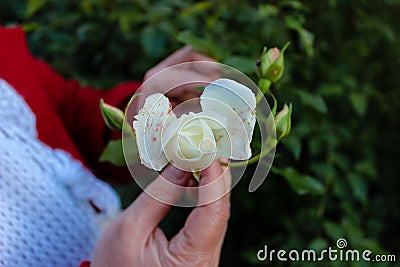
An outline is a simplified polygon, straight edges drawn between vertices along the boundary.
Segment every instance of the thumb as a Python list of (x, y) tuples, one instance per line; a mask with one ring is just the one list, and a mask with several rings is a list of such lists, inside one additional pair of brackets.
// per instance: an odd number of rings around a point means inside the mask
[[(229, 193), (231, 178), (230, 172), (228, 168), (223, 168), (219, 162), (214, 162), (212, 165), (202, 172), (202, 178), (199, 190), (199, 202), (203, 203), (192, 211), (187, 220), (184, 227), (178, 235), (171, 240), (175, 245), (170, 247), (175, 249), (174, 253), (179, 254), (179, 250), (188, 251), (194, 251), (212, 254), (221, 248), (227, 227), (228, 220), (230, 215), (230, 197)], [(209, 184), (210, 188), (202, 189), (201, 185)], [(215, 200), (218, 195), (219, 197)]]
[(140, 229), (143, 229), (143, 234), (151, 233), (155, 229), (171, 207), (169, 203), (173, 203), (177, 201), (184, 191), (185, 189), (184, 185), (186, 185), (192, 173), (182, 171), (171, 165), (170, 165), (154, 180), (124, 212), (128, 220), (131, 220), (134, 227), (140, 226)]

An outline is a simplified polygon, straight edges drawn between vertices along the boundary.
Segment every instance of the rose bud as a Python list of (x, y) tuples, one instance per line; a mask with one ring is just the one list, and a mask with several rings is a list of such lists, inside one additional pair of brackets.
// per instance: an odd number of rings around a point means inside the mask
[(113, 130), (122, 130), (123, 126), (124, 114), (121, 110), (115, 107), (105, 103), (104, 102), (102, 98), (100, 101), (100, 107), (102, 114), (103, 117), (108, 127)]
[(262, 78), (270, 80), (272, 83), (276, 83), (282, 76), (284, 72), (284, 53), (290, 43), (288, 42), (281, 51), (277, 48), (273, 48), (269, 49), (264, 48), (264, 51), (261, 57), (261, 67), (260, 65), (261, 70)]
[(289, 135), (291, 128), (291, 120), (292, 108), (292, 104), (289, 105), (289, 107), (286, 103), (283, 108), (275, 117), (276, 132), (276, 136), (278, 140), (282, 139)]

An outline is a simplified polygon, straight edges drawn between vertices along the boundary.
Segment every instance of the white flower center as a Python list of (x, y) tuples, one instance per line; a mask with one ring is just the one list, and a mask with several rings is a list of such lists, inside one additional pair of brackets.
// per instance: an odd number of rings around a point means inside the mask
[(199, 118), (195, 118), (184, 125), (181, 130), (178, 134), (178, 152), (182, 159), (189, 160), (196, 160), (200, 159), (203, 155), (207, 154), (216, 153), (216, 145), (214, 135), (210, 127), (205, 119)]

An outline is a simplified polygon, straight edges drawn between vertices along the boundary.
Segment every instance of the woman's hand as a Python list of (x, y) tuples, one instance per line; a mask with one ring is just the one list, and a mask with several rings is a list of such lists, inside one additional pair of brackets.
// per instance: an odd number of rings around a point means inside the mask
[[(170, 240), (167, 240), (164, 234), (158, 225), (171, 207), (166, 204), (162, 203), (143, 192), (106, 230), (95, 251), (91, 267), (112, 267), (116, 266), (123, 267), (144, 266), (148, 267), (169, 266), (177, 267), (204, 266), (211, 267), (218, 266), (220, 253), (227, 227), (228, 220), (230, 213), (230, 197), (229, 193), (214, 202), (197, 207), (192, 211), (180, 232)], [(208, 200), (229, 190), (231, 179), (230, 172), (217, 161), (202, 172), (200, 186), (219, 180), (206, 190), (199, 190), (199, 203), (208, 203)], [(180, 171), (172, 166), (168, 166), (161, 175), (176, 184), (183, 185), (188, 183), (191, 174)], [(179, 199), (181, 191), (171, 192), (166, 192), (159, 176), (145, 191), (151, 191), (151, 195), (162, 195), (171, 201)]]
[[(198, 97), (201, 92), (195, 89), (198, 85), (211, 82), (220, 77), (218, 66), (213, 59), (194, 51), (188, 46), (187, 46), (177, 51), (148, 71), (145, 76), (138, 103), (139, 107), (143, 106), (144, 101), (147, 96), (156, 93), (161, 93), (166, 95), (170, 100), (173, 107), (180, 103), (192, 98)], [(181, 66), (170, 68), (170, 67), (183, 63), (188, 63)], [(204, 61), (211, 62), (206, 64)], [(198, 61), (203, 61), (202, 63), (198, 63)]]

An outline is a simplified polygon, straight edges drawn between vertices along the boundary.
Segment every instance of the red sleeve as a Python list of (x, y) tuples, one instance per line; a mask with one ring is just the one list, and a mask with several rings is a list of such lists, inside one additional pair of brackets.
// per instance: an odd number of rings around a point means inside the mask
[(65, 80), (48, 65), (42, 61), (35, 59), (35, 68), (50, 100), (54, 107), (58, 112), (65, 127), (74, 141), (88, 164), (92, 166), (96, 164), (100, 155), (109, 139), (110, 132), (106, 126), (102, 117), (99, 106), (100, 99), (103, 98), (106, 103), (116, 106), (126, 103), (138, 88), (141, 84), (138, 82), (128, 82), (119, 85), (109, 91), (101, 90), (87, 87), (83, 87), (76, 81)]
[[(23, 29), (19, 27), (5, 28), (0, 27), (0, 77), (8, 82), (24, 99), (36, 116), (36, 125), (39, 139), (51, 147), (64, 149), (76, 158), (83, 161), (94, 171), (103, 178), (115, 178), (124, 175), (128, 177), (126, 170), (123, 175), (118, 175), (113, 168), (106, 164), (98, 165), (98, 158), (109, 138), (111, 132), (106, 127), (101, 115), (99, 104), (100, 98), (104, 98), (105, 102), (116, 106), (128, 100), (141, 84), (137, 82), (131, 82), (122, 84), (107, 92), (87, 87), (83, 87), (75, 81), (65, 80), (48, 65), (42, 61), (35, 58), (30, 54)], [(120, 132), (112, 132), (116, 135), (120, 137)]]
[(79, 267), (90, 267), (90, 262), (89, 261), (85, 261), (81, 263)]

